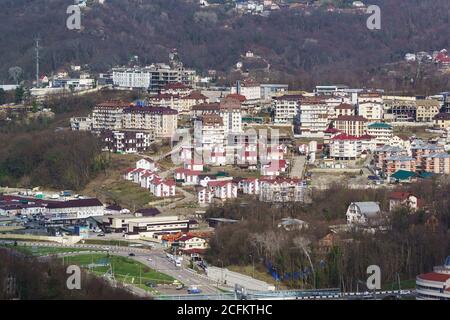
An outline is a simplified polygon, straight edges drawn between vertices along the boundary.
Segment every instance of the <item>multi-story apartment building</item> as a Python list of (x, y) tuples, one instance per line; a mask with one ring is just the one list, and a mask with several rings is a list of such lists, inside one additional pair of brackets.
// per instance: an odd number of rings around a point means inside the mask
[(358, 115), (362, 116), (371, 121), (378, 121), (382, 119), (384, 114), (383, 99), (381, 93), (368, 92), (370, 93), (360, 93), (358, 96)]
[(163, 107), (145, 106), (141, 107), (133, 106), (123, 110), (123, 129), (154, 131), (155, 137), (160, 138), (172, 137), (177, 129), (177, 122), (178, 112), (170, 108)]
[(411, 122), (415, 121), (416, 117), (416, 97), (402, 96), (383, 96), (384, 109), (385, 113), (391, 114), (393, 118), (393, 121), (400, 122)]
[(241, 104), (238, 99), (230, 98), (225, 98), (219, 103), (206, 103), (192, 106), (191, 116), (195, 117), (199, 117), (205, 115), (211, 114), (215, 114), (219, 116), (223, 119), (224, 131), (226, 136), (231, 133), (242, 133), (242, 123)]
[(225, 133), (223, 121), (222, 117), (216, 114), (206, 114), (197, 118), (194, 125), (194, 134), (201, 134), (201, 143), (203, 148), (211, 148), (214, 146), (223, 146), (225, 142)]
[(396, 146), (385, 145), (379, 148), (378, 148), (373, 151), (375, 167), (379, 169), (383, 168), (385, 163), (385, 159), (390, 157), (397, 156), (406, 156), (408, 152), (404, 149), (400, 147)]
[(379, 145), (383, 145), (388, 144), (391, 139), (393, 136), (393, 131), (392, 127), (388, 124), (380, 122), (376, 122), (368, 125), (367, 130), (367, 134), (375, 137), (376, 144)]
[(70, 119), (71, 129), (73, 131), (91, 131), (92, 129), (92, 118), (90, 117), (74, 117)]
[(192, 106), (199, 104), (209, 103), (209, 99), (198, 91), (193, 91), (185, 96), (177, 94), (162, 93), (148, 98), (148, 102), (152, 105), (159, 106), (169, 107), (175, 110), (180, 114), (190, 114)]
[(300, 95), (282, 95), (284, 96), (274, 97), (272, 103), (272, 107), (274, 112), (273, 115), (273, 122), (276, 124), (293, 124), (296, 117), (298, 117), (299, 110), (300, 104), (300, 100), (304, 97)]
[(430, 99), (426, 99), (428, 100), (417, 100), (416, 103), (416, 121), (419, 122), (432, 122), (434, 118), (439, 112), (441, 107), (439, 101)]
[(450, 113), (439, 113), (433, 117), (435, 127), (437, 127), (441, 129), (445, 129), (450, 128)]
[(123, 111), (127, 108), (131, 106), (131, 104), (126, 102), (120, 101), (109, 101), (107, 102), (101, 103), (95, 106), (93, 110), (92, 117), (92, 126), (93, 130), (109, 129), (110, 130), (118, 130), (122, 129)]
[(342, 103), (335, 107), (334, 108), (334, 115), (335, 117), (344, 116), (354, 116), (355, 114), (355, 108), (353, 105), (345, 103)]
[(115, 86), (126, 88), (130, 88), (148, 90), (154, 92), (159, 92), (167, 83), (182, 83), (191, 86), (193, 85), (193, 79), (195, 75), (195, 71), (186, 69), (179, 65), (174, 67), (164, 64), (153, 64), (146, 67), (122, 68), (112, 68), (113, 76), (113, 82)]
[(259, 181), (258, 191), (255, 191), (255, 195), (259, 191), (259, 200), (265, 202), (304, 202), (307, 194), (307, 188), (300, 179), (280, 178), (282, 177), (273, 178), (263, 177)]
[(334, 128), (347, 134), (359, 137), (365, 134), (367, 130), (367, 124), (368, 120), (361, 116), (338, 116), (334, 121)]
[(330, 117), (334, 111), (334, 107), (330, 106), (324, 99), (313, 97), (315, 98), (303, 98), (300, 102), (300, 106), (298, 114), (298, 133), (303, 136), (314, 137), (324, 137), (324, 132), (328, 126)]
[(330, 157), (339, 160), (355, 160), (361, 158), (362, 148), (362, 142), (358, 137), (349, 135), (342, 133), (332, 138), (330, 144)]
[(416, 170), (416, 160), (415, 158), (403, 155), (394, 155), (388, 157), (384, 159), (383, 164), (383, 169), (384, 173), (388, 176), (390, 176), (399, 170), (403, 170), (413, 172), (417, 171)]
[(135, 153), (147, 151), (150, 146), (151, 142), (154, 140), (151, 132), (124, 131), (101, 130), (100, 137), (103, 144), (103, 149), (106, 151), (124, 153)]
[(231, 88), (231, 94), (238, 94), (244, 96), (247, 100), (251, 101), (260, 100), (261, 98), (261, 88), (260, 84), (250, 80), (245, 80), (243, 81), (238, 81), (236, 85), (236, 86)]
[(424, 165), (423, 169), (427, 172), (429, 172), (439, 174), (450, 174), (450, 154), (446, 153), (434, 153), (436, 154), (431, 154), (424, 156), (423, 157), (423, 161)]

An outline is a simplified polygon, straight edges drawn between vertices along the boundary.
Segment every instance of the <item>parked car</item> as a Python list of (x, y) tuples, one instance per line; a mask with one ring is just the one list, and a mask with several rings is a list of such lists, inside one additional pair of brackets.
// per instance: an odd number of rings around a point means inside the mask
[(135, 254), (133, 253), (129, 253), (129, 256), (135, 256)]
[(176, 288), (176, 290), (181, 290), (185, 287), (184, 286), (183, 284), (179, 284)]
[(201, 290), (194, 286), (190, 286), (192, 287), (188, 288), (188, 294), (200, 294), (201, 292)]
[(104, 237), (106, 235), (103, 233), (101, 233), (96, 236), (100, 237)]

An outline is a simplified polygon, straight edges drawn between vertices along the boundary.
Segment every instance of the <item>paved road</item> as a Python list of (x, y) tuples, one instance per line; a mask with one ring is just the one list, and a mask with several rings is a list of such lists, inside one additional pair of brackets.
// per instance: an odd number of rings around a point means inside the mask
[[(52, 243), (23, 241), (18, 241), (19, 245), (46, 247), (79, 248), (89, 249), (93, 251), (107, 250), (112, 254), (123, 256), (128, 256), (130, 252), (136, 255), (128, 258), (136, 260), (162, 273), (168, 274), (181, 282), (187, 286), (197, 286), (203, 293), (210, 294), (220, 294), (221, 292), (216, 286), (216, 284), (205, 276), (203, 276), (185, 267), (176, 267), (173, 263), (169, 261), (162, 249), (156, 249), (152, 250), (133, 247), (124, 247), (104, 245), (77, 244), (69, 245), (64, 245)], [(75, 254), (85, 254), (85, 252), (76, 252)], [(9, 243), (12, 241), (0, 241), (1, 242), (5, 242)]]
[(306, 156), (301, 155), (297, 155), (292, 158), (293, 165), (292, 163), (292, 168), (290, 172), (290, 177), (292, 178), (296, 177), (299, 178), (303, 178), (304, 169), (306, 164)]

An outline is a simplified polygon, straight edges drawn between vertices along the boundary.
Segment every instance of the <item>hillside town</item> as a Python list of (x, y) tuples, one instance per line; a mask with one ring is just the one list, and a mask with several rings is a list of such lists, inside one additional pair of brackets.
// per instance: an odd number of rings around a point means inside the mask
[[(10, 82), (0, 84), (0, 263), (0, 300), (33, 299), (30, 289), (15, 271), (31, 263), (44, 270), (79, 266), (85, 282), (100, 290), (112, 289), (110, 297), (170, 300), (450, 300), (450, 127), (450, 90), (435, 90), (449, 85), (450, 57), (447, 48), (418, 46), (392, 54), (391, 63), (380, 64), (377, 70), (383, 76), (400, 76), (403, 87), (393, 82), (357, 81), (339, 75), (347, 82), (325, 81), (311, 71), (292, 76), (274, 69), (268, 51), (257, 45), (248, 46), (220, 65), (189, 58), (176, 48), (160, 46), (158, 55), (139, 56), (124, 45), (119, 54), (112, 53), (114, 64), (104, 61), (89, 64), (81, 51), (74, 53), (78, 58), (65, 63), (53, 52), (52, 68), (40, 69), (40, 37), (35, 37), (35, 76), (15, 66), (8, 70)], [(371, 4), (360, 1), (189, 0), (197, 29), (216, 25), (219, 13), (223, 15), (221, 31), (232, 33), (241, 21), (232, 21), (231, 16), (264, 23), (277, 14), (300, 12), (301, 17), (318, 15), (318, 26), (325, 12), (361, 19)], [(282, 59), (297, 67), (323, 43), (313, 37), (299, 43), (301, 54), (286, 46)], [(77, 0), (74, 5), (83, 15), (110, 6), (109, 0)], [(103, 22), (94, 21), (99, 30), (89, 32), (103, 42), (110, 41)], [(173, 17), (164, 12), (160, 14), (165, 23), (148, 29), (156, 37)], [(43, 299), (67, 298), (56, 290), (46, 289), (39, 293)], [(83, 288), (85, 296), (68, 293), (67, 299), (88, 297), (97, 291)], [(50, 278), (51, 271), (42, 271), (38, 277)], [(253, 35), (241, 34), (242, 41), (250, 41)], [(147, 10), (153, 10), (161, 4), (148, 4)], [(190, 40), (203, 37), (192, 31)], [(136, 26), (145, 24), (136, 16)], [(279, 49), (270, 54), (282, 57)]]

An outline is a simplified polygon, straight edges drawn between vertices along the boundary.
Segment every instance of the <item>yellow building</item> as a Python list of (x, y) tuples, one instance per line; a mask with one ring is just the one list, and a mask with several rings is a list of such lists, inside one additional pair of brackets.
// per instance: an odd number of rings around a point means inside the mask
[(440, 101), (428, 99), (430, 100), (417, 100), (416, 103), (416, 121), (419, 122), (432, 122), (434, 117), (439, 113), (441, 107), (439, 102)]

